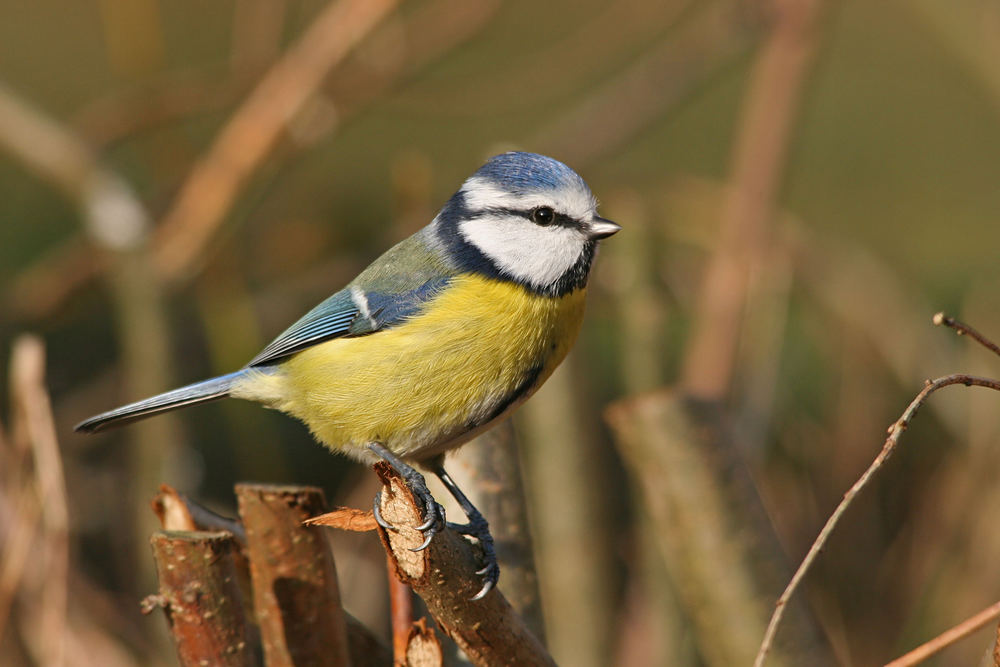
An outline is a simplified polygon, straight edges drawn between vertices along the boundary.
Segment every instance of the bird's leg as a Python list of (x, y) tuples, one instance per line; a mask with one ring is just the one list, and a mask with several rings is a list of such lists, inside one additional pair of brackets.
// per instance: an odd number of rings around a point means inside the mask
[(488, 522), (461, 490), (445, 470), (439, 457), (431, 463), (430, 468), (441, 481), (458, 503), (468, 519), (468, 523), (464, 524), (447, 523), (448, 527), (453, 529), (462, 534), (473, 537), (480, 543), (485, 564), (477, 573), (483, 576), (484, 581), (482, 589), (471, 599), (476, 600), (485, 596), (497, 583), (499, 576), (499, 568), (494, 548), (494, 541), (489, 529)]
[[(404, 480), (422, 506), (425, 522), (414, 529), (421, 531), (425, 541), (412, 551), (420, 551), (426, 548), (437, 533), (441, 531), (446, 524), (445, 512), (442, 506), (438, 504), (427, 487), (423, 475), (397, 457), (390, 451), (378, 443), (368, 443), (368, 448), (374, 453), (389, 464)], [(381, 490), (377, 494), (374, 501), (374, 516), (378, 524), (387, 530), (395, 529), (383, 519), (380, 512)]]

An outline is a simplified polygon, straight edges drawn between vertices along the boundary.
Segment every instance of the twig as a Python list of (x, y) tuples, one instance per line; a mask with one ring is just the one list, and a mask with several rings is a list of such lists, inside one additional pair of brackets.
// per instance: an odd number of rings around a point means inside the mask
[(150, 219), (143, 205), (125, 180), (102, 164), (82, 140), (55, 119), (34, 107), (4, 85), (0, 84), (0, 147), (15, 157), (35, 174), (54, 185), (78, 205), (91, 237), (104, 246), (114, 250), (132, 249), (142, 244), (150, 225)]
[(243, 549), (246, 544), (246, 534), (243, 526), (238, 520), (218, 514), (165, 484), (161, 484), (159, 492), (152, 501), (152, 509), (160, 521), (163, 530), (174, 531), (227, 531), (233, 535)]
[[(146, 254), (150, 218), (141, 201), (125, 179), (105, 165), (81, 139), (64, 125), (0, 84), (0, 148), (15, 156), (34, 174), (55, 186), (76, 205), (88, 236), (103, 252), (97, 253), (100, 266), (108, 272), (116, 311), (127, 386), (136, 394), (152, 393), (169, 384), (170, 356), (161, 287), (150, 272)], [(169, 419), (141, 425), (135, 432), (138, 440), (129, 457), (131, 489), (144, 495), (158, 476), (164, 462), (176, 449), (179, 438), (171, 432), (172, 423)], [(92, 275), (93, 267), (85, 268), (78, 276)], [(143, 522), (137, 527), (145, 534), (148, 526)], [(71, 282), (72, 274), (63, 277)]]
[(392, 557), (386, 554), (389, 579), (388, 583), (390, 598), (392, 641), (393, 658), (396, 664), (405, 664), (407, 648), (414, 622), (413, 613), (413, 594), (410, 586), (395, 575), (396, 565)]
[(1000, 346), (987, 338), (975, 329), (968, 325), (947, 315), (943, 312), (936, 313), (932, 320), (934, 324), (940, 326), (942, 325), (954, 329), (958, 335), (967, 335), (991, 351), (1000, 356)]
[(450, 474), (460, 488), (469, 489), (469, 496), (475, 506), (489, 519), (499, 565), (503, 573), (505, 595), (536, 637), (545, 643), (545, 636), (537, 572), (528, 515), (521, 465), (514, 429), (509, 420), (482, 435), (450, 456), (448, 467)]
[(987, 624), (1000, 618), (1000, 602), (997, 602), (927, 642), (898, 658), (886, 664), (885, 667), (910, 667), (918, 664), (936, 654), (945, 648), (969, 635)]
[(344, 0), (332, 3), (317, 17), (302, 36), (269, 71), (224, 128), (205, 157), (194, 167), (172, 206), (157, 229), (155, 263), (164, 278), (175, 278), (189, 268), (220, 226), (229, 207), (239, 190), (273, 149), (282, 134), (320, 87), (330, 70), (396, 6), (396, 0)]
[(777, 602), (753, 666), (762, 667), (772, 644), (786, 605), (825, 544), (833, 530), (858, 493), (865, 487), (873, 476), (885, 463), (894, 451), (903, 433), (907, 428), (919, 409), (931, 394), (940, 389), (951, 385), (980, 386), (1000, 391), (1000, 380), (961, 374), (953, 374), (929, 381), (913, 400), (899, 418), (888, 429), (889, 434), (879, 454), (868, 468), (847, 492), (822, 529)]
[(84, 234), (77, 233), (39, 254), (23, 269), (8, 282), (6, 293), (0, 301), (0, 308), (15, 321), (40, 321), (57, 310), (91, 281), (96, 278), (107, 265), (107, 257), (94, 251), (93, 244), (88, 242)]
[[(759, 500), (752, 494), (749, 473), (736, 454), (737, 446), (718, 406), (697, 403), (678, 391), (666, 389), (614, 402), (605, 412), (617, 448), (643, 500), (646, 517), (642, 532), (650, 536), (670, 577), (672, 598), (687, 617), (685, 642), (693, 642), (706, 665), (749, 665), (755, 656), (770, 613), (765, 601), (787, 581), (790, 572), (776, 566), (781, 548), (769, 532)], [(780, 657), (783, 664), (827, 665), (826, 648), (803, 613), (792, 616), (797, 623)]]

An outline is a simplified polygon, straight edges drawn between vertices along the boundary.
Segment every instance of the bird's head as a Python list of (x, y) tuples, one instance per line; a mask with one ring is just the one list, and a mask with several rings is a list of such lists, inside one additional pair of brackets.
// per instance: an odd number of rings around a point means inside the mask
[(618, 232), (620, 226), (597, 215), (597, 203), (584, 180), (562, 162), (534, 153), (510, 152), (493, 157), (470, 177), (442, 210), (434, 223), (438, 238), (445, 243), (451, 256), (464, 268), (515, 281), (539, 293), (560, 295), (586, 285), (597, 241)]

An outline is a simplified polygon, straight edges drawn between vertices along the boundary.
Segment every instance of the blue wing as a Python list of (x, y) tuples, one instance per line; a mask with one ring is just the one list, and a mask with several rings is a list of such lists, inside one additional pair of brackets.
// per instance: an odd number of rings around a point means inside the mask
[(346, 336), (363, 336), (392, 327), (419, 312), (425, 304), (447, 284), (448, 277), (439, 277), (427, 281), (413, 289), (399, 293), (389, 292), (366, 291), (357, 286), (349, 287), (336, 293), (315, 307), (268, 345), (248, 363), (250, 367), (269, 365), (304, 349), (330, 339)]

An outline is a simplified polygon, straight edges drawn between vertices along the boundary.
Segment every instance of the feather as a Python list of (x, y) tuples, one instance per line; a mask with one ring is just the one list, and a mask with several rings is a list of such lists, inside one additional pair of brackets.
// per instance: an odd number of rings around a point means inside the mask
[(191, 384), (94, 416), (76, 425), (74, 430), (91, 433), (103, 430), (109, 427), (123, 425), (152, 415), (227, 397), (233, 384), (243, 376), (245, 371), (241, 371)]

